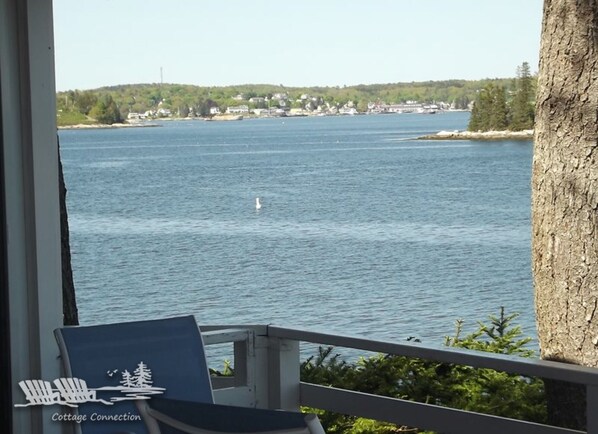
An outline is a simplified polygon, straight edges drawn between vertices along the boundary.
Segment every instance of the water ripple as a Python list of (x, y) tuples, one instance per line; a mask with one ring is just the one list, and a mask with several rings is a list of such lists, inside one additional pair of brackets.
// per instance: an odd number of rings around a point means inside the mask
[(168, 219), (143, 219), (130, 217), (87, 215), (72, 215), (70, 219), (71, 231), (75, 233), (106, 235), (151, 235), (186, 234), (224, 236), (240, 236), (270, 238), (318, 239), (322, 238), (335, 239), (349, 239), (376, 242), (410, 242), (437, 245), (469, 244), (478, 245), (524, 246), (529, 243), (529, 227), (522, 225), (518, 226), (478, 225), (450, 225), (420, 224), (412, 222), (380, 223), (338, 223), (326, 222), (304, 223), (293, 221), (250, 221), (246, 222), (218, 220)]

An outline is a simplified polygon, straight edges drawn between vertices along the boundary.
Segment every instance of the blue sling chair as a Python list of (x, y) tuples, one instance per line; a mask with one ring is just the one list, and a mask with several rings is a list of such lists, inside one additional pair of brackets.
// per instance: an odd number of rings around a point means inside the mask
[(63, 327), (55, 330), (66, 378), (76, 378), (84, 381), (75, 382), (63, 380), (61, 385), (86, 384), (87, 390), (71, 390), (66, 400), (77, 404), (75, 411), (79, 422), (74, 424), (75, 432), (83, 434), (133, 433), (138, 434), (179, 434), (254, 433), (325, 434), (316, 415), (295, 412), (215, 405), (201, 336), (193, 315), (175, 318), (92, 326)]

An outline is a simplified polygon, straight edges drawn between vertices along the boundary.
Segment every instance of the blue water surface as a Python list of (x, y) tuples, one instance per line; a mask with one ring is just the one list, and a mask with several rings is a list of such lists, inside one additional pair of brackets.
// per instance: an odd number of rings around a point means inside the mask
[[(265, 323), (401, 341), (412, 335), (435, 345), (454, 332), (454, 320), (464, 319), (468, 331), (504, 306), (508, 313), (518, 311), (525, 335), (535, 336), (530, 260), (530, 187), (532, 142), (421, 141), (414, 138), (441, 130), (465, 129), (469, 113), (444, 113), (435, 115), (392, 115), (259, 119), (230, 122), (179, 121), (163, 122), (160, 127), (104, 130), (66, 130), (59, 132), (67, 189), (74, 273), (81, 323), (88, 324), (194, 313), (200, 324)], [(256, 212), (255, 198), (260, 196), (263, 207)]]

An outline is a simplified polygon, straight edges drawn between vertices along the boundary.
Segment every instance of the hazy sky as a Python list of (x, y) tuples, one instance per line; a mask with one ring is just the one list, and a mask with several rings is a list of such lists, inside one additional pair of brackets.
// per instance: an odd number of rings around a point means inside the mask
[(160, 82), (162, 72), (163, 82), (210, 86), (255, 83), (282, 84), (286, 86), (329, 86), (453, 79), (474, 79), (515, 76), (516, 66), (527, 60), (533, 73), (537, 70), (543, 0), (211, 0), (54, 0), (57, 90), (90, 89), (107, 85)]

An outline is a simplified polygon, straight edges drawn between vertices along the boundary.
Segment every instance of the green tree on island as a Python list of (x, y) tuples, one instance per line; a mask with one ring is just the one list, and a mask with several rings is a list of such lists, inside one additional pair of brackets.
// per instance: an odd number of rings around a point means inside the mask
[(98, 98), (97, 94), (91, 91), (85, 91), (83, 92), (75, 91), (72, 96), (74, 103), (74, 105), (79, 112), (85, 115), (88, 115), (97, 102)]
[(506, 129), (508, 124), (508, 113), (505, 95), (505, 91), (503, 87), (489, 83), (484, 88), (479, 91), (474, 103), (468, 128), (469, 131), (479, 131), (502, 130)]
[(474, 102), (468, 127), (468, 131), (480, 131), (503, 130), (509, 129), (515, 131), (519, 131), (533, 128), (534, 118), (534, 82), (528, 62), (524, 62), (517, 70), (517, 76), (515, 83), (512, 100), (507, 105), (505, 88), (501, 85), (490, 83), (479, 90)]
[(516, 91), (511, 106), (511, 116), (510, 129), (516, 131), (528, 129), (533, 129), (534, 117), (534, 99), (533, 80), (530, 71), (529, 63), (525, 62), (517, 69)]
[(98, 100), (89, 113), (89, 116), (97, 120), (99, 123), (112, 125), (111, 124), (122, 122), (122, 118), (119, 109), (117, 105), (109, 94), (103, 94)]

